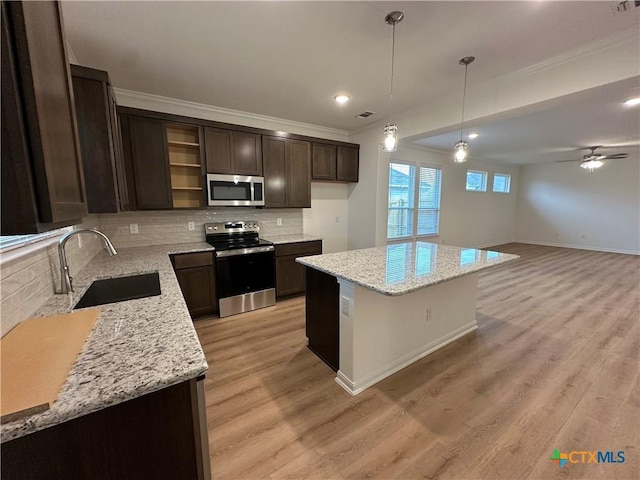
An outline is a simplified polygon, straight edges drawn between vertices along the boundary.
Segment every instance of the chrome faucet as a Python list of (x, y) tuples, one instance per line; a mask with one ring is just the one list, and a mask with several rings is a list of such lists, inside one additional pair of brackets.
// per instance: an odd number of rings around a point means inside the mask
[(58, 244), (58, 250), (60, 262), (61, 280), (61, 291), (58, 293), (66, 294), (73, 291), (72, 278), (69, 274), (69, 270), (65, 250), (65, 246), (67, 242), (71, 237), (81, 233), (91, 233), (102, 239), (106, 251), (111, 255), (115, 255), (118, 253), (107, 236), (96, 229), (83, 229), (72, 230), (61, 237)]

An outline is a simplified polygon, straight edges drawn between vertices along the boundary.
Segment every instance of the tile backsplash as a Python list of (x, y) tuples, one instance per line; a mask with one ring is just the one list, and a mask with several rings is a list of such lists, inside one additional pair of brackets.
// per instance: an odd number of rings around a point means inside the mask
[[(259, 221), (263, 236), (299, 234), (303, 233), (303, 215), (301, 209), (221, 208), (202, 210), (129, 212), (114, 214), (89, 215), (77, 228), (97, 228), (108, 236), (116, 248), (204, 241), (204, 224), (211, 222), (238, 221)], [(57, 241), (45, 240), (39, 243), (4, 253), (0, 257), (0, 331), (3, 336), (16, 325), (34, 314), (59, 288), (60, 280)], [(66, 248), (71, 274), (85, 267), (92, 258), (102, 250), (102, 243), (93, 235), (80, 235), (70, 240)], [(130, 232), (130, 224), (137, 224), (138, 232), (134, 234)], [(194, 230), (188, 230), (188, 222), (194, 222)]]
[[(33, 315), (60, 287), (60, 280), (57, 242), (49, 239), (38, 243), (3, 253), (0, 257), (0, 329), (2, 337), (17, 324)], [(66, 247), (66, 253), (71, 272), (81, 270), (102, 248), (102, 243), (95, 237), (91, 235), (83, 235), (70, 239)], [(87, 228), (97, 226), (98, 217), (94, 215), (86, 218), (83, 224), (77, 225), (76, 228)]]
[[(173, 211), (123, 212), (116, 214), (99, 214), (100, 229), (109, 237), (116, 247), (127, 247), (204, 241), (204, 224), (214, 222), (237, 221), (260, 221), (261, 235), (265, 236), (299, 234), (303, 233), (303, 217), (301, 209), (270, 209), (266, 210), (251, 208), (221, 208), (217, 209)], [(130, 224), (137, 224), (138, 233), (131, 233)], [(188, 230), (188, 222), (194, 222), (195, 230)], [(280, 218), (282, 225), (276, 224)]]

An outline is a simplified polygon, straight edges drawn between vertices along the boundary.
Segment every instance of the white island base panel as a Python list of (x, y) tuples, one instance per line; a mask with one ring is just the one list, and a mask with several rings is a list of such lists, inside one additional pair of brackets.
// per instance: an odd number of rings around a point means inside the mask
[(384, 295), (339, 278), (340, 288), (340, 314), (339, 367), (336, 382), (352, 395), (356, 395), (383, 379), (474, 330), (478, 327), (476, 320), (476, 306), (478, 277), (477, 273), (467, 275), (399, 296)]

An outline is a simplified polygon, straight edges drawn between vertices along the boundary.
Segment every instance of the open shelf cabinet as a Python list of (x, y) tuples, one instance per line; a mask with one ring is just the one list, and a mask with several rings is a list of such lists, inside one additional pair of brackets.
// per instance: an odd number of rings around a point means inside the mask
[(173, 203), (173, 208), (196, 208), (204, 206), (202, 162), (199, 127), (187, 125), (168, 124), (166, 128)]

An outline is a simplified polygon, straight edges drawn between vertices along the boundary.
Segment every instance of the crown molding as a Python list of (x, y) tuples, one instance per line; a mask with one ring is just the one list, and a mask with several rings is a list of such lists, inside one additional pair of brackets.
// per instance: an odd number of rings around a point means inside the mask
[(348, 141), (348, 131), (263, 115), (204, 104), (169, 97), (113, 87), (119, 105), (130, 107), (159, 111), (167, 113), (230, 123), (234, 123), (257, 128), (265, 128), (273, 130), (284, 130), (290, 133), (322, 137), (330, 137), (335, 140)]

